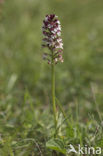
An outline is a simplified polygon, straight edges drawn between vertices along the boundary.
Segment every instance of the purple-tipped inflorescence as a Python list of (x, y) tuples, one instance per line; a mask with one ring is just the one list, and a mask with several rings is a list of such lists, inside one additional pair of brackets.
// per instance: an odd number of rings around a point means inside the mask
[(43, 42), (42, 47), (47, 47), (51, 52), (50, 54), (46, 53), (44, 53), (43, 58), (44, 60), (48, 60), (48, 64), (51, 64), (50, 56), (51, 58), (53, 57), (55, 63), (59, 62), (57, 61), (63, 62), (62, 54), (63, 52), (63, 44), (61, 36), (61, 28), (60, 21), (59, 21), (57, 16), (53, 14), (49, 15), (46, 15), (45, 20), (44, 18), (42, 30), (44, 38), (43, 36)]

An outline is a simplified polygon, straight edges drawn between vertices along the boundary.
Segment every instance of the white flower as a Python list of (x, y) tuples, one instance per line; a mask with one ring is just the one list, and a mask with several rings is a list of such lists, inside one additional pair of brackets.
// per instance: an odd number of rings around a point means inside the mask
[(59, 38), (58, 37), (57, 42), (62, 42), (62, 40), (63, 39)]
[(58, 19), (57, 23), (60, 24), (60, 21)]
[(61, 36), (61, 32), (59, 30), (57, 33), (58, 36)]

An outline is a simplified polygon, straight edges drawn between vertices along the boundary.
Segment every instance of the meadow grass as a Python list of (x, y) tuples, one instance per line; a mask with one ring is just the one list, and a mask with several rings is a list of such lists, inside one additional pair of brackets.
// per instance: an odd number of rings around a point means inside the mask
[[(103, 2), (94, 0), (50, 0), (10, 0), (6, 1), (0, 5), (0, 156), (52, 156), (52, 149), (57, 151), (58, 156), (66, 155), (65, 151), (70, 143), (77, 148), (77, 144), (86, 145), (96, 147), (98, 146), (103, 148), (103, 6)], [(42, 35), (41, 31), (42, 21), (46, 15), (51, 13), (54, 13), (59, 16), (62, 27), (62, 34), (64, 45), (64, 63), (60, 64), (55, 67), (56, 73), (56, 102), (59, 111), (58, 128), (59, 136), (57, 140), (53, 139), (54, 131), (55, 131), (54, 126), (52, 112), (51, 87), (50, 79), (51, 81), (50, 67), (42, 59), (43, 50), (41, 46)], [(71, 152), (70, 156), (73, 156)]]

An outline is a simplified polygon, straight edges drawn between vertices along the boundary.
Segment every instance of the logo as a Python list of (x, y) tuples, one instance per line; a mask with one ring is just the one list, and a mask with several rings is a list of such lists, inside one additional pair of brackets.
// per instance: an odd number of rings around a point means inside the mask
[(72, 152), (76, 154), (89, 154), (96, 155), (94, 154), (99, 155), (103, 152), (102, 151), (101, 147), (94, 147), (96, 148), (92, 147), (88, 147), (86, 144), (83, 148), (79, 143), (76, 149), (75, 148), (72, 144), (70, 144), (68, 149), (67, 150), (67, 154), (71, 153)]

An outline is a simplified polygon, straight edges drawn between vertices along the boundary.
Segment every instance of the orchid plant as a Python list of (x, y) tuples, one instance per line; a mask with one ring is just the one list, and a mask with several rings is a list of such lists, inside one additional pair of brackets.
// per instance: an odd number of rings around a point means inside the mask
[(46, 15), (45, 19), (43, 21), (42, 31), (43, 35), (43, 41), (42, 46), (43, 48), (47, 48), (49, 49), (49, 53), (46, 53), (46, 51), (43, 55), (43, 59), (46, 60), (47, 60), (48, 64), (51, 65), (51, 81), (52, 98), (53, 110), (54, 116), (55, 132), (55, 137), (57, 134), (57, 113), (55, 99), (55, 65), (59, 62), (63, 62), (63, 56), (62, 58), (63, 50), (63, 42), (61, 36), (61, 27), (59, 19), (58, 21), (58, 16), (57, 16), (54, 14), (49, 14), (51, 15)]

